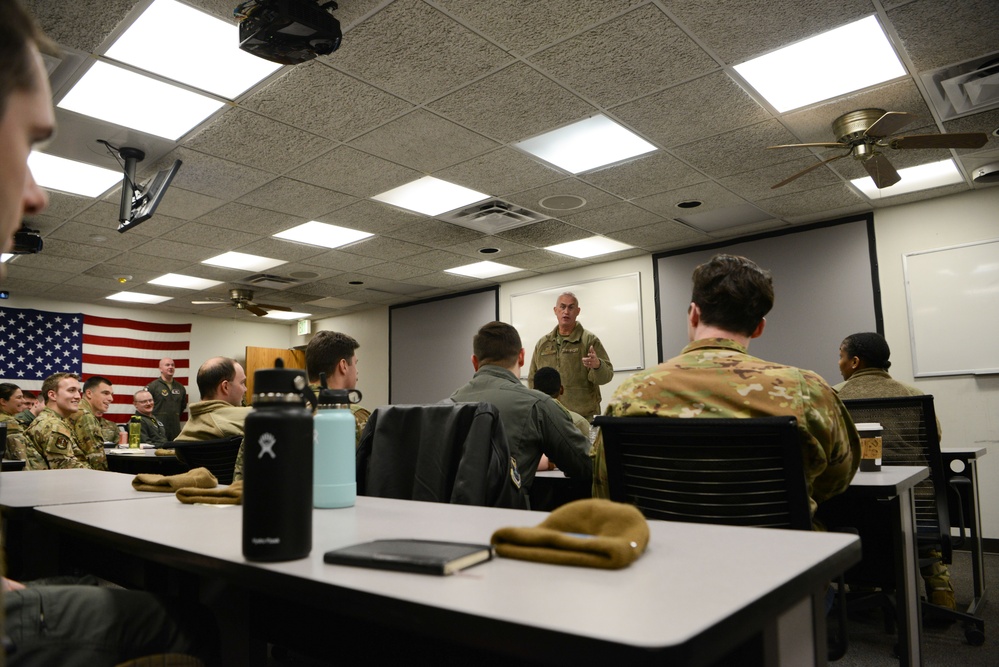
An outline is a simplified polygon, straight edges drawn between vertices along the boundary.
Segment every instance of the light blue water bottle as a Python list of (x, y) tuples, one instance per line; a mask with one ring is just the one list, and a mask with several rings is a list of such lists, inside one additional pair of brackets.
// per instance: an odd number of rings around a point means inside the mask
[(355, 402), (360, 399), (360, 393), (355, 390), (333, 390), (322, 388), (319, 393), (317, 410), (314, 420), (314, 472), (313, 499), (315, 508), (340, 508), (354, 506), (356, 498), (355, 445), (355, 420), (350, 407), (352, 393), (357, 395)]

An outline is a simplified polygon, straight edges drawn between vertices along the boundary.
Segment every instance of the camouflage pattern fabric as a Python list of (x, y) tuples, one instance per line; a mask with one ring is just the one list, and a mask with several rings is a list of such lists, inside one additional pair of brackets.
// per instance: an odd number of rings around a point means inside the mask
[(103, 417), (98, 417), (97, 420), (98, 421), (104, 442), (114, 443), (118, 443), (120, 431), (116, 423), (109, 420)]
[[(844, 491), (856, 473), (860, 459), (860, 439), (849, 413), (835, 393), (821, 377), (813, 372), (762, 360), (749, 355), (743, 347), (729, 339), (712, 338), (697, 341), (687, 346), (680, 355), (648, 371), (636, 373), (618, 388), (606, 411), (609, 416), (654, 416), (680, 418), (746, 418), (787, 415), (796, 416), (801, 439), (803, 463), (813, 515), (818, 503)], [(596, 445), (597, 470), (593, 488), (595, 497), (607, 497), (606, 463), (604, 458), (602, 438), (598, 437)]]
[[(81, 399), (79, 410), (66, 420), (72, 425), (74, 439), (80, 449), (87, 454), (89, 459), (98, 460), (96, 453), (100, 454), (99, 458), (102, 467), (96, 469), (108, 470), (104, 450), (105, 434), (100, 418), (95, 415), (92, 407), (85, 399)], [(117, 440), (117, 435), (115, 435), (115, 443)], [(45, 455), (48, 459), (48, 451)]]
[(27, 461), (27, 455), (28, 449), (33, 447), (30, 443), (23, 427), (14, 416), (3, 413), (0, 413), (0, 423), (6, 423), (6, 433), (7, 435), (3, 457), (7, 459), (23, 460)]
[[(538, 341), (531, 359), (527, 384), (533, 389), (533, 379), (538, 369), (546, 366), (554, 368), (559, 372), (565, 392), (559, 399), (564, 406), (588, 419), (600, 413), (601, 394), (598, 386), (612, 381), (614, 370), (607, 353), (598, 337), (587, 331), (578, 322), (573, 331), (565, 338), (559, 335), (557, 326)], [(589, 369), (582, 365), (582, 358), (588, 354), (591, 345), (602, 364), (596, 369)]]
[[(33, 422), (27, 432), (47, 466), (41, 466), (53, 469), (74, 468), (91, 468), (97, 470), (107, 470), (107, 463), (102, 441), (96, 447), (85, 449), (75, 438), (73, 425), (50, 408), (46, 407)], [(33, 461), (29, 455), (27, 468), (38, 469), (39, 461)]]

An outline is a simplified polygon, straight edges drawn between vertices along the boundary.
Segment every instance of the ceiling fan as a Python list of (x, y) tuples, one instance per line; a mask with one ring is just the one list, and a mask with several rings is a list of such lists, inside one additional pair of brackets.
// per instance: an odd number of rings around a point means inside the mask
[[(259, 317), (267, 315), (270, 310), (291, 311), (289, 307), (270, 304), (255, 303), (253, 300), (253, 290), (236, 288), (230, 290), (230, 300), (232, 305), (239, 310), (246, 310)], [(193, 301), (191, 303), (197, 305), (217, 304), (225, 300), (220, 298), (215, 300)]]
[(846, 149), (846, 152), (824, 160), (803, 170), (772, 186), (773, 190), (785, 185), (821, 166), (848, 156), (860, 161), (879, 189), (889, 187), (902, 179), (884, 153), (884, 149), (928, 149), (979, 148), (989, 140), (985, 133), (926, 134), (902, 136), (892, 136), (917, 118), (914, 114), (878, 109), (861, 109), (844, 114), (833, 121), (832, 130), (838, 141), (781, 145), (767, 147), (771, 149), (805, 147)]

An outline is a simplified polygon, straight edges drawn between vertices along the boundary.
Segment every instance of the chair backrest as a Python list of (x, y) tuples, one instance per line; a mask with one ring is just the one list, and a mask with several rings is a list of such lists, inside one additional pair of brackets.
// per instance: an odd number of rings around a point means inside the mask
[(929, 477), (914, 488), (917, 534), (923, 537), (941, 541), (944, 548), (950, 550), (950, 522), (946, 494), (946, 485), (932, 394), (889, 398), (843, 399), (844, 404), (856, 423), (874, 422), (882, 424), (882, 465), (916, 465), (929, 467)]
[(430, 405), (403, 405), (378, 408), (370, 415), (357, 449), (357, 493), (361, 495), (448, 503), (519, 508), (528, 508), (527, 494), (519, 487), (519, 474), (511, 457), (504, 430), (496, 407), (487, 403), (461, 403), (446, 402)]
[(600, 427), (604, 443), (611, 500), (635, 504), (649, 519), (810, 530), (812, 526), (796, 418), (790, 416), (740, 419), (690, 419), (650, 417), (620, 418), (600, 416), (593, 423)]
[(176, 441), (165, 443), (162, 447), (174, 449), (179, 460), (191, 468), (205, 467), (218, 479), (219, 484), (231, 484), (233, 480), (235, 463), (243, 437), (237, 435), (219, 439), (198, 441)]

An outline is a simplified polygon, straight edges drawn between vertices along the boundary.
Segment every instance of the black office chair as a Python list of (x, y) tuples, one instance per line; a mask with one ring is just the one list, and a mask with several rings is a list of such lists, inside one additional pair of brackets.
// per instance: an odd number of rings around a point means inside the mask
[[(872, 422), (882, 424), (882, 465), (915, 465), (929, 467), (929, 477), (914, 488), (916, 520), (916, 542), (921, 547), (937, 547), (941, 554), (940, 561), (949, 565), (952, 561), (952, 544), (948, 492), (949, 487), (941, 456), (939, 435), (932, 395), (862, 399), (847, 399), (843, 401), (856, 423)], [(928, 599), (922, 599), (921, 608), (924, 618), (932, 616), (961, 621), (968, 644), (978, 646), (984, 643), (984, 621), (975, 615), (932, 604)], [(919, 563), (921, 567), (931, 564), (935, 559), (922, 558)]]
[[(593, 424), (600, 427), (604, 443), (610, 499), (635, 505), (650, 519), (744, 526), (813, 530), (796, 418), (791, 416), (744, 419), (621, 418), (598, 416)], [(845, 608), (845, 586), (841, 578), (838, 584), (839, 607), (838, 631), (828, 644), (828, 660), (837, 660), (845, 654), (848, 644)]]
[(362, 433), (356, 456), (357, 494), (362, 495), (423, 501), (525, 509), (529, 507), (527, 495), (519, 484), (519, 472), (510, 453), (504, 430), (496, 407), (487, 403), (454, 403), (450, 401), (438, 404), (389, 406), (376, 409), (371, 415)]
[(217, 478), (220, 484), (231, 484), (234, 476), (234, 468), (239, 449), (242, 442), (242, 436), (237, 435), (225, 438), (200, 441), (174, 441), (165, 443), (162, 447), (174, 449), (179, 460), (190, 468), (205, 467)]

